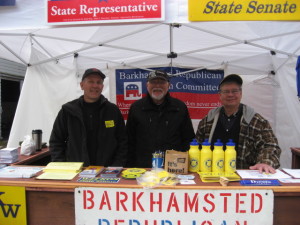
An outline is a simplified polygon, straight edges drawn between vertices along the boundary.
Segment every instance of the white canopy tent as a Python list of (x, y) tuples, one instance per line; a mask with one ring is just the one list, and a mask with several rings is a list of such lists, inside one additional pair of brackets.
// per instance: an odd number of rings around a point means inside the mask
[[(157, 22), (125, 24), (105, 24), (49, 27), (44, 24), (44, 0), (29, 1), (31, 0), (16, 1), (19, 7), (8, 7), (0, 8), (0, 57), (28, 65), (24, 83), (9, 140), (8, 146), (15, 146), (28, 134), (34, 129), (43, 129), (43, 141), (48, 142), (54, 119), (62, 104), (81, 95), (79, 83), (84, 69), (91, 67), (97, 67), (109, 76), (105, 81), (105, 89), (103, 94), (111, 100), (115, 102), (114, 77), (115, 68), (147, 68), (161, 66), (172, 66), (193, 68), (224, 69), (225, 74), (236, 73), (241, 74), (245, 80), (243, 95), (243, 102), (253, 107), (270, 121), (277, 136), (283, 152), (281, 157), (282, 167), (290, 167), (291, 158), (290, 147), (300, 145), (300, 104), (297, 97), (295, 68), (297, 57), (300, 53), (300, 22), (239, 21), (235, 22), (188, 22), (187, 17), (187, 1), (178, 1), (174, 0), (166, 1), (166, 20), (162, 23)], [(194, 126), (197, 126), (198, 121), (194, 121)]]

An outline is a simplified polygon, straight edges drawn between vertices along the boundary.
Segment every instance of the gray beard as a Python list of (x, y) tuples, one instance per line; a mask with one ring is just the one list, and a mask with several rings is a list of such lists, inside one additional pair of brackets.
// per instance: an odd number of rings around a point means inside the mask
[(151, 97), (156, 100), (162, 100), (164, 97), (164, 95), (162, 94), (158, 96), (156, 95), (151, 94)]

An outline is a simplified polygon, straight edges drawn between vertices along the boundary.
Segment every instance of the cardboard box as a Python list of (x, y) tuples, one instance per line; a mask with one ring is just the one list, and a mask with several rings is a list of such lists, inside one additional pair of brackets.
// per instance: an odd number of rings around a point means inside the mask
[(188, 152), (184, 152), (173, 150), (166, 150), (165, 157), (165, 166), (164, 168), (167, 172), (177, 174), (187, 174), (188, 172)]

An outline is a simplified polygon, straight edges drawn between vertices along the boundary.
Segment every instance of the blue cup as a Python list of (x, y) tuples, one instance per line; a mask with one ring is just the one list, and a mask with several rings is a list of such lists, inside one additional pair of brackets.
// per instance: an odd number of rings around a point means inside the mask
[(163, 158), (152, 158), (152, 168), (155, 169), (159, 168), (163, 168)]

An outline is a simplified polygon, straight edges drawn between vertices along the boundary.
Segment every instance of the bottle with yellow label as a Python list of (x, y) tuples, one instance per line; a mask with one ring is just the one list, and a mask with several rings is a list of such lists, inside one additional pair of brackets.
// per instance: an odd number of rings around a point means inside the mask
[(235, 143), (231, 140), (233, 139), (229, 139), (229, 142), (226, 143), (225, 158), (225, 173), (234, 173), (236, 170), (236, 156)]
[(202, 143), (202, 148), (200, 154), (200, 171), (203, 172), (211, 172), (212, 168), (212, 153), (210, 143), (209, 144), (208, 139), (204, 139), (206, 140)]
[(200, 156), (199, 143), (195, 140), (197, 139), (193, 139), (193, 140), (190, 144), (190, 148), (188, 152), (189, 158), (189, 172), (199, 172), (200, 166)]
[(221, 139), (217, 139), (217, 142), (214, 143), (214, 149), (212, 155), (213, 153), (212, 160), (212, 171), (215, 172), (224, 172), (224, 158), (223, 143), (219, 140)]

